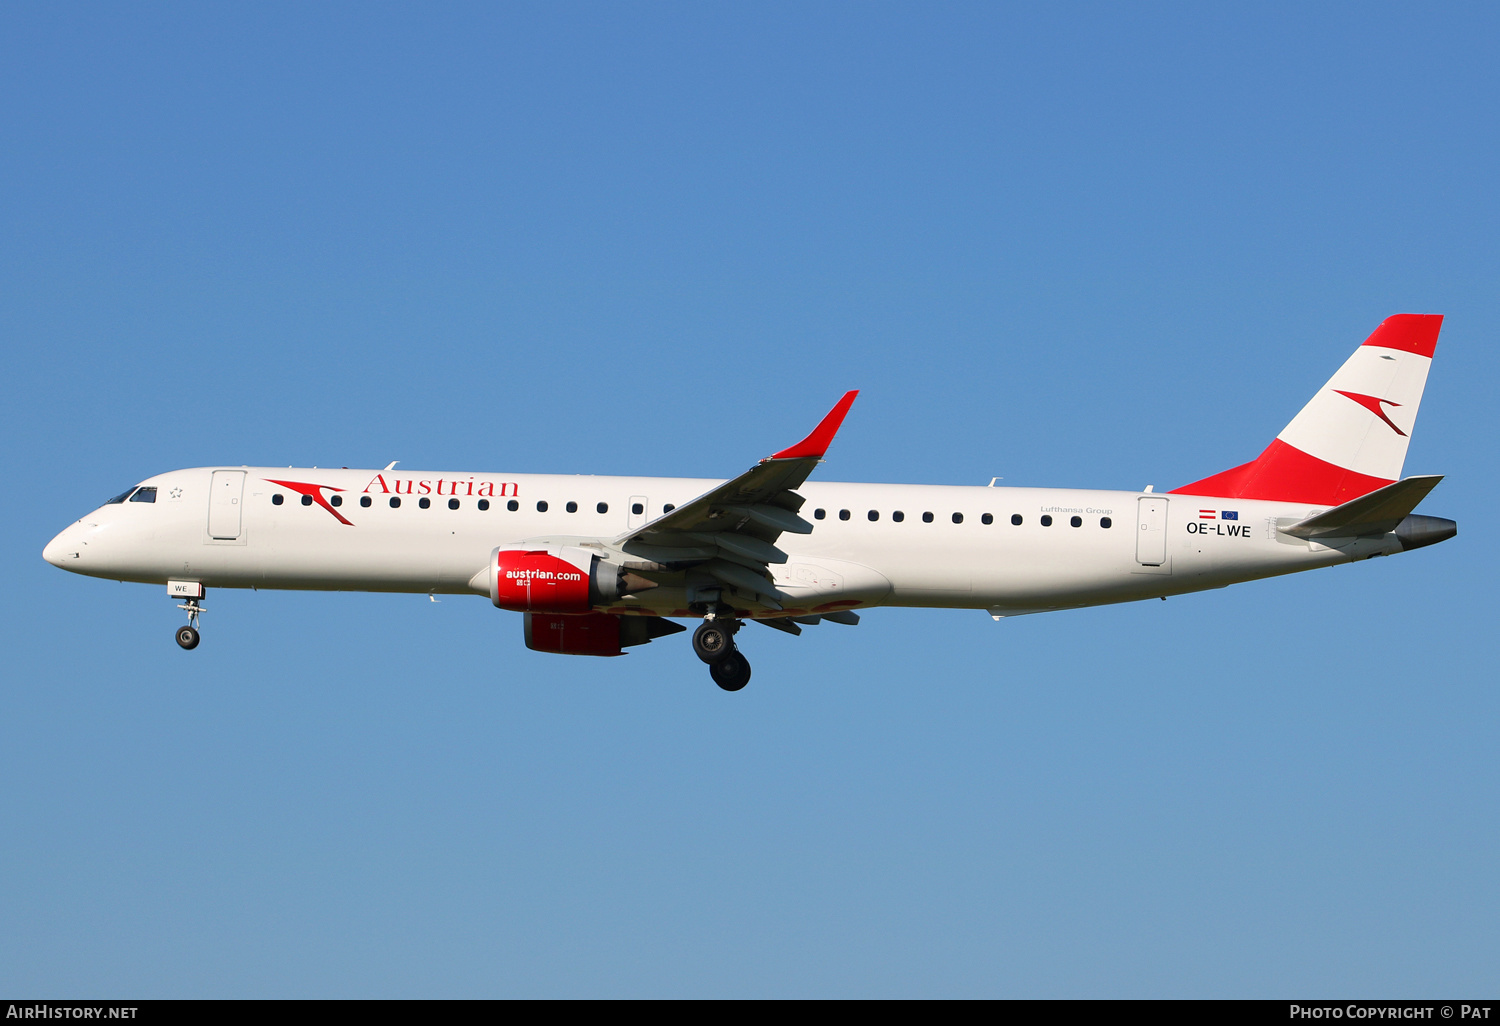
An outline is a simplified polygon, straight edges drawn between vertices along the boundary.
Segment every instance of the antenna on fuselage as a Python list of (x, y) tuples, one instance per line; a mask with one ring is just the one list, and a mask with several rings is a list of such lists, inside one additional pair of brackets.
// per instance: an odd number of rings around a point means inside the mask
[(397, 464), (400, 460), (392, 460), (384, 469), (383, 467), (383, 472), (388, 472), (392, 470)]

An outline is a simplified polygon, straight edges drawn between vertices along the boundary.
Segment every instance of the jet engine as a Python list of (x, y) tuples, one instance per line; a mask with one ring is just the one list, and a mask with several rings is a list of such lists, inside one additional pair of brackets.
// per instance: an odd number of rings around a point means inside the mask
[(584, 614), (597, 606), (613, 602), (624, 595), (655, 588), (657, 584), (606, 561), (589, 550), (574, 545), (534, 550), (496, 548), (492, 554), (489, 569), (489, 595), (497, 607), (514, 611), (565, 614)]
[(557, 654), (600, 656), (620, 656), (624, 648), (648, 643), (655, 638), (685, 631), (685, 627), (663, 618), (648, 616), (626, 616), (602, 613), (591, 613), (570, 615), (527, 612), (524, 619), (525, 644), (532, 650)]

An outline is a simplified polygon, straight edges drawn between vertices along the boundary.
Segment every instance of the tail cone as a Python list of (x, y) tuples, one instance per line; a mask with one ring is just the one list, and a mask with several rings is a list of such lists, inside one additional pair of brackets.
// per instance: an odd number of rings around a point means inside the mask
[(1456, 522), (1449, 519), (1409, 513), (1400, 523), (1394, 531), (1404, 551), (1439, 543), (1455, 536), (1457, 532)]

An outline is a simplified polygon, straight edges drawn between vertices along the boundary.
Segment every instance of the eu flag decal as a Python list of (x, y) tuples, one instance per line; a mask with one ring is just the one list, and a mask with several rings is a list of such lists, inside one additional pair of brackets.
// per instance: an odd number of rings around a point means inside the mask
[(1219, 519), (1222, 521), (1238, 521), (1238, 512), (1225, 510), (1226, 511), (1220, 511), (1220, 515)]

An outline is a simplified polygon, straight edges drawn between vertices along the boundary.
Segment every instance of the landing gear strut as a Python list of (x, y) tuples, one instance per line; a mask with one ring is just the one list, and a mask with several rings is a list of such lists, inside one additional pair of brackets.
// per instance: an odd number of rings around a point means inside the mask
[(177, 608), (187, 611), (189, 616), (189, 624), (178, 629), (175, 635), (176, 642), (183, 650), (192, 650), (200, 643), (200, 636), (197, 626), (203, 608), (195, 598), (190, 598), (186, 603), (180, 604)]
[(709, 614), (695, 632), (692, 641), (695, 654), (709, 666), (711, 677), (719, 687), (727, 691), (738, 691), (748, 683), (751, 675), (750, 664), (734, 643), (733, 638), (740, 626), (739, 622), (731, 618)]

